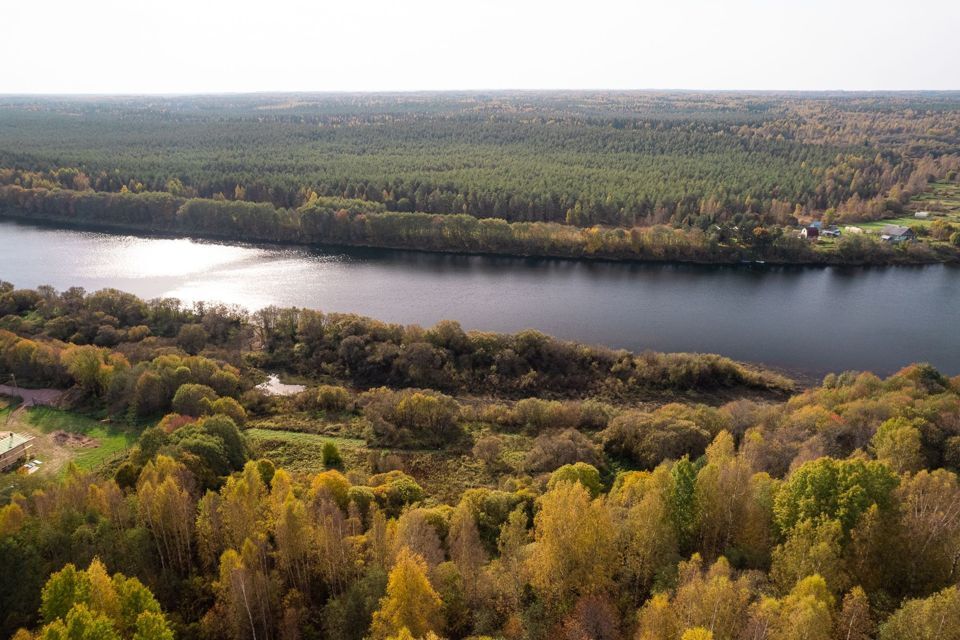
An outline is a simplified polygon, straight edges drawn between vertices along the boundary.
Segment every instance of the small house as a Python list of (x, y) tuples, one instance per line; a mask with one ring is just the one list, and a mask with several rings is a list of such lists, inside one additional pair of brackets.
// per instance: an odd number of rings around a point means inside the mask
[(33, 437), (12, 432), (4, 432), (0, 434), (0, 472), (6, 471), (13, 467), (22, 459), (26, 457), (27, 450), (31, 448)]
[(929, 211), (919, 211), (914, 214), (915, 219), (928, 219), (931, 215)]
[(886, 242), (899, 243), (915, 239), (915, 235), (912, 229), (908, 227), (899, 225), (885, 225), (881, 231), (881, 239)]
[(820, 231), (818, 227), (812, 226), (806, 226), (800, 231), (799, 236), (800, 238), (812, 241), (816, 241), (819, 239)]

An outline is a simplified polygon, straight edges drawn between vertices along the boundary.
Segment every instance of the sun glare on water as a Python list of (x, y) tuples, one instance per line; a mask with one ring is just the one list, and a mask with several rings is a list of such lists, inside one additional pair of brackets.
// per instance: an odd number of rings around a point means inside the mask
[(189, 276), (196, 274), (206, 274), (243, 261), (257, 258), (263, 251), (257, 249), (196, 242), (189, 239), (162, 239), (145, 242), (141, 238), (128, 237), (122, 238), (105, 250), (106, 254), (96, 265), (96, 272), (91, 276), (106, 276), (121, 270), (126, 276), (143, 278)]

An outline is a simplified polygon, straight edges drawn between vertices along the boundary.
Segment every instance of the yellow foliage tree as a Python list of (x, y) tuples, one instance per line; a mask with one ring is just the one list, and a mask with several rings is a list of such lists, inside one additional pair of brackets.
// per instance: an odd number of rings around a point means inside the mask
[(389, 575), (386, 595), (381, 601), (379, 610), (374, 613), (371, 630), (372, 637), (376, 639), (384, 639), (399, 635), (405, 631), (415, 638), (423, 637), (432, 632), (437, 632), (442, 626), (442, 601), (427, 577), (427, 566), (422, 558), (403, 548), (399, 553), (395, 564)]
[(550, 603), (562, 610), (572, 603), (576, 596), (600, 592), (609, 586), (616, 562), (616, 532), (610, 512), (602, 498), (591, 500), (587, 489), (577, 482), (562, 482), (541, 497), (540, 510), (535, 519), (535, 543), (528, 563), (532, 585), (546, 597)]

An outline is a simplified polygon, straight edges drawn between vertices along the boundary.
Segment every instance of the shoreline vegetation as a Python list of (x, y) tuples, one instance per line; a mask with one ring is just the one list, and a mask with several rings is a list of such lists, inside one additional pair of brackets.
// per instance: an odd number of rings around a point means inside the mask
[(354, 199), (315, 197), (297, 209), (278, 208), (269, 203), (178, 197), (165, 192), (115, 193), (7, 186), (0, 186), (0, 217), (30, 222), (102, 229), (106, 231), (130, 231), (229, 241), (309, 246), (324, 245), (450, 253), (587, 260), (694, 263), (727, 265), (758, 262), (780, 265), (904, 265), (960, 262), (960, 247), (947, 242), (913, 242), (891, 245), (872, 235), (848, 235), (821, 247), (795, 236), (797, 231), (787, 228), (765, 229), (751, 245), (729, 238), (724, 242), (697, 229), (675, 229), (664, 225), (631, 228), (595, 227), (585, 228), (549, 222), (510, 222), (495, 218), (477, 218), (464, 214), (391, 213), (376, 203)]
[[(910, 365), (884, 379), (865, 371), (830, 374), (810, 389), (718, 356), (624, 352), (560, 341), (534, 331), (506, 334), (463, 332), (456, 323), (404, 327), (353, 315), (274, 307), (249, 314), (240, 308), (139, 298), (116, 290), (18, 289), (0, 282), (0, 379), (15, 374), (17, 384), (62, 389), (57, 408), (22, 406), (16, 397), (0, 395), (0, 425), (36, 437), (86, 438), (86, 448), (37, 446), (40, 470), (31, 475), (0, 473), (0, 637), (21, 640), (88, 638), (103, 640), (394, 640), (768, 639), (940, 640), (960, 612), (956, 557), (960, 544), (960, 376), (948, 378), (927, 364)], [(276, 397), (258, 388), (266, 373), (278, 370), (305, 385), (298, 393)]]
[[(387, 386), (429, 388), (448, 393), (488, 394), (495, 397), (522, 397), (526, 392), (570, 399), (594, 395), (625, 401), (640, 401), (661, 395), (723, 395), (732, 391), (779, 397), (796, 389), (796, 382), (776, 372), (713, 354), (633, 352), (560, 340), (532, 330), (508, 334), (463, 330), (456, 321), (442, 321), (430, 328), (387, 323), (354, 314), (326, 313), (312, 309), (269, 307), (250, 313), (242, 308), (199, 304), (195, 309), (182, 308), (178, 299), (143, 300), (113, 288), (91, 293), (76, 288), (59, 293), (50, 288), (18, 289), (0, 280), (0, 366), (0, 375), (14, 374), (21, 384), (58, 387), (72, 380), (64, 354), (75, 344), (99, 348), (106, 363), (111, 348), (126, 344), (155, 344), (157, 333), (175, 335), (199, 313), (216, 319), (218, 334), (231, 334), (233, 347), (247, 354), (245, 365), (315, 380), (320, 378), (349, 379), (356, 388)], [(199, 346), (188, 350), (197, 351), (205, 345), (211, 331), (197, 327)], [(90, 312), (62, 319), (63, 311), (80, 305)]]

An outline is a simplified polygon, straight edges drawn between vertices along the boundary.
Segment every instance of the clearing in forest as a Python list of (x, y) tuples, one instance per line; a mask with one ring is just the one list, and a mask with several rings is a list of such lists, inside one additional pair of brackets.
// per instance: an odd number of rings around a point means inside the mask
[(33, 436), (34, 440), (30, 456), (43, 462), (37, 474), (52, 476), (61, 473), (72, 460), (82, 470), (92, 470), (115, 455), (131, 446), (136, 440), (136, 435), (125, 428), (99, 422), (91, 418), (75, 413), (47, 407), (31, 407), (15, 412), (10, 408), (0, 410), (0, 422), (4, 429)]

